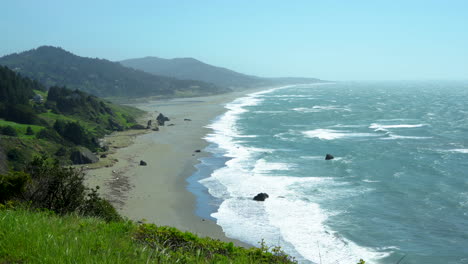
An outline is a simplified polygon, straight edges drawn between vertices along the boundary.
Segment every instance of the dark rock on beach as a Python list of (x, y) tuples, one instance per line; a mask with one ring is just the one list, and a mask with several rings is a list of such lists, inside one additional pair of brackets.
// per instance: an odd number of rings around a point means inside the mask
[(152, 120), (148, 120), (147, 125), (147, 127), (145, 128), (150, 129), (152, 125)]
[(184, 121), (193, 121), (191, 119), (185, 118)]
[(73, 164), (85, 164), (94, 163), (99, 161), (99, 158), (88, 149), (84, 147), (79, 147), (79, 148), (72, 152), (70, 156), (70, 160), (71, 160)]
[(253, 199), (253, 200), (258, 201), (266, 201), (264, 200), (270, 196), (266, 193), (260, 193), (256, 195)]
[(146, 166), (147, 164), (145, 161), (141, 160), (140, 162), (140, 166)]
[(334, 156), (330, 154), (326, 154), (325, 160), (330, 160), (334, 159)]
[(199, 153), (200, 152), (202, 151), (200, 150), (195, 150), (195, 152)]
[(100, 158), (107, 158), (107, 155), (106, 154), (102, 154), (101, 156), (100, 154)]
[(156, 119), (158, 123), (158, 125), (163, 126), (165, 125), (163, 124), (167, 121), (170, 121), (170, 119), (162, 114), (161, 112), (157, 117)]

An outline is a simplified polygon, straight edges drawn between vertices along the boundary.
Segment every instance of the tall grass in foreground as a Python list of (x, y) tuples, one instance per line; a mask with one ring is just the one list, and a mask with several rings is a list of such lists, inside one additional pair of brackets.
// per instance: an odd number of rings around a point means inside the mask
[(129, 221), (107, 222), (96, 218), (82, 217), (72, 215), (58, 216), (49, 211), (43, 212), (34, 212), (23, 209), (8, 209), (2, 208), (0, 212), (0, 263), (295, 263), (292, 259), (278, 249), (274, 249), (269, 252), (267, 247), (254, 248), (248, 249), (233, 246), (233, 244), (207, 238), (200, 238), (188, 232), (182, 232), (174, 228), (156, 226), (149, 224), (137, 225)]

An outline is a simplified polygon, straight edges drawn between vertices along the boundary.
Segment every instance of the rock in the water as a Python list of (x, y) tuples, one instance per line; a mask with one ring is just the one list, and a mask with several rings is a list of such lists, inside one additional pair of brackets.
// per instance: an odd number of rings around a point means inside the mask
[(88, 149), (84, 147), (79, 147), (79, 148), (72, 152), (70, 156), (70, 160), (71, 160), (73, 164), (85, 164), (94, 163), (99, 161), (99, 158), (95, 155)]
[(202, 151), (198, 149), (194, 151), (198, 153)]
[(191, 119), (185, 118), (184, 121), (193, 121)]
[(155, 131), (159, 131), (159, 127), (156, 127), (151, 130)]
[(330, 160), (334, 159), (334, 156), (330, 154), (326, 154), (325, 160)]
[(147, 127), (147, 129), (151, 129), (152, 124), (152, 120), (148, 120), (147, 125), (146, 129)]
[(101, 156), (100, 154), (100, 158), (106, 158), (108, 156), (106, 154), (102, 154)]
[(140, 162), (140, 166), (146, 166), (147, 164), (145, 161), (141, 160)]
[(131, 129), (140, 129), (138, 130), (142, 129), (146, 129), (146, 127), (140, 124), (136, 124), (132, 126)]
[(163, 126), (165, 125), (163, 124), (167, 121), (170, 121), (170, 119), (162, 114), (161, 112), (157, 117), (156, 119), (158, 123), (158, 125)]
[(174, 126), (176, 124), (171, 124), (173, 123), (169, 124), (167, 125), (169, 126)]
[(253, 200), (258, 201), (266, 201), (264, 200), (270, 196), (266, 193), (260, 193), (256, 195), (253, 199)]

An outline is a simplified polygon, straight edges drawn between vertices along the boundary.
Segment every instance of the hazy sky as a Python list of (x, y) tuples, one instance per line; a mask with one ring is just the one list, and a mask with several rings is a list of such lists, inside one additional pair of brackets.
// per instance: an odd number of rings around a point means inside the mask
[(213, 1), (196, 0), (190, 1), (120, 0), (81, 0), (77, 1), (55, 0), (16, 0), (2, 2), (0, 16), (0, 55), (27, 50), (43, 45), (59, 46), (78, 55), (116, 60), (148, 56), (156, 56), (165, 58), (182, 57), (193, 57), (208, 63), (246, 73), (264, 76), (303, 76), (334, 80), (453, 79), (468, 79), (468, 0), (439, 0), (384, 0), (354, 1), (314, 0), (268, 1), (257, 0)]

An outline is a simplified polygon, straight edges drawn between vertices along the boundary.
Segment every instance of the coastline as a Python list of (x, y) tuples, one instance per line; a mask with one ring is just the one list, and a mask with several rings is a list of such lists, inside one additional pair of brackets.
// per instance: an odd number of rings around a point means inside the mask
[[(211, 155), (202, 151), (209, 143), (203, 139), (211, 130), (206, 127), (218, 116), (227, 111), (224, 105), (247, 94), (269, 89), (273, 87), (263, 87), (244, 91), (212, 96), (176, 99), (155, 101), (134, 106), (149, 112), (152, 121), (160, 112), (169, 117), (170, 121), (158, 131), (145, 132), (141, 131), (133, 131), (119, 132), (103, 139), (110, 144), (114, 151), (108, 154), (98, 166), (89, 166), (86, 183), (90, 186), (100, 186), (100, 193), (114, 204), (122, 215), (136, 221), (141, 220), (160, 225), (172, 226), (184, 231), (190, 231), (202, 237), (207, 236), (229, 242), (233, 242), (239, 246), (250, 247), (250, 245), (237, 240), (226, 237), (221, 227), (211, 220), (201, 218), (195, 214), (196, 196), (187, 189), (187, 180), (196, 170), (195, 165), (199, 163), (199, 158)], [(146, 161), (148, 166), (139, 166), (140, 159)]]

